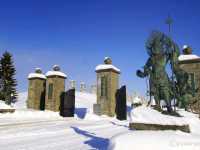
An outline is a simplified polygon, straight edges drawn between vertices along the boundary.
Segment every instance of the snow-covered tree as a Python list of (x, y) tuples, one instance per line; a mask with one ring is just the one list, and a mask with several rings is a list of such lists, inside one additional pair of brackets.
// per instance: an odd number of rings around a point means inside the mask
[(17, 83), (15, 77), (16, 71), (13, 60), (12, 56), (8, 51), (4, 52), (2, 57), (1, 58), (0, 62), (1, 70), (1, 81), (2, 89), (1, 87), (2, 98), (6, 103), (10, 105), (12, 103), (16, 101), (17, 94), (16, 89)]

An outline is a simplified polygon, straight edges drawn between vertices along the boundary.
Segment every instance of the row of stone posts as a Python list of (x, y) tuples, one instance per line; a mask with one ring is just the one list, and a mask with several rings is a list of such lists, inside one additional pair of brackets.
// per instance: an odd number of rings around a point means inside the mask
[[(79, 88), (80, 92), (88, 92), (93, 94), (97, 94), (96, 93), (97, 88), (95, 84), (91, 85), (89, 89), (87, 87), (85, 83), (86, 82), (80, 82), (80, 90)], [(74, 80), (70, 80), (69, 83), (70, 84), (69, 87), (73, 89), (73, 88), (76, 89), (77, 89), (76, 86), (76, 81)]]
[(28, 108), (30, 108), (38, 110), (45, 110), (43, 109), (54, 111), (59, 111), (60, 103), (60, 99), (61, 93), (65, 91), (65, 80), (67, 76), (62, 72), (60, 70), (59, 66), (55, 65), (52, 71), (48, 71), (45, 76), (42, 72), (41, 69), (37, 68), (35, 72), (28, 75), (29, 82), (28, 97), (27, 104)]
[[(91, 92), (97, 93), (97, 102), (94, 106), (94, 113), (101, 115), (115, 116), (116, 113), (120, 114), (121, 110), (126, 110), (126, 90), (125, 86), (119, 90), (119, 78), (120, 70), (112, 64), (112, 60), (109, 58), (105, 58), (104, 64), (98, 65), (95, 70), (97, 75), (97, 86), (93, 85)], [(59, 111), (61, 106), (61, 96), (64, 91), (65, 93), (65, 80), (67, 77), (60, 69), (58, 65), (54, 66), (52, 71), (48, 71), (45, 76), (40, 69), (36, 69), (35, 73), (31, 73), (28, 77), (29, 81), (28, 100), (27, 102), (28, 108), (39, 110), (45, 110), (43, 109), (54, 111)], [(82, 82), (80, 85), (80, 91), (85, 93), (86, 89), (85, 83)], [(75, 89), (76, 83), (72, 79), (70, 82), (70, 88)], [(124, 111), (122, 116), (126, 116), (126, 111)]]
[[(42, 110), (46, 109), (48, 110), (57, 111), (59, 110), (60, 102), (60, 94), (65, 91), (65, 83), (66, 75), (62, 72), (60, 70), (59, 66), (55, 65), (52, 71), (47, 71), (46, 75), (42, 74), (42, 70), (40, 68), (36, 68), (36, 69), (34, 73), (30, 73), (28, 77), (29, 81), (28, 98), (27, 104), (28, 108), (30, 108), (38, 110)], [(83, 82), (81, 82), (80, 87), (80, 92), (86, 92), (86, 84)], [(74, 89), (76, 88), (76, 84), (75, 80), (70, 80), (70, 89)], [(96, 85), (92, 85), (91, 88), (91, 93), (95, 93), (96, 95)]]

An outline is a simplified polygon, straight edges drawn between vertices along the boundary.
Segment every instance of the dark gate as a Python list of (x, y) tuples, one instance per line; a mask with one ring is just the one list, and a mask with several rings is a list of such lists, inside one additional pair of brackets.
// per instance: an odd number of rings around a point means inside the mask
[(116, 107), (115, 112), (116, 110), (117, 119), (122, 120), (126, 120), (127, 118), (127, 113), (126, 98), (126, 86), (122, 86), (121, 88), (117, 90), (116, 95)]
[(40, 98), (40, 110), (45, 110), (45, 91), (43, 91)]
[(60, 115), (64, 117), (72, 117), (74, 116), (75, 106), (75, 89), (71, 89), (69, 90), (65, 92), (64, 91), (62, 95), (61, 95), (60, 110)]

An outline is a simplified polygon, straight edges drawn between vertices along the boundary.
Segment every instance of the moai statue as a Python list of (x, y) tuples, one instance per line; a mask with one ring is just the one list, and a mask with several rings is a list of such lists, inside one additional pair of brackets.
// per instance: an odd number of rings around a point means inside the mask
[(45, 109), (53, 111), (59, 111), (61, 98), (62, 93), (65, 91), (65, 80), (67, 77), (62, 71), (61, 73), (60, 67), (56, 65), (54, 65), (52, 71), (48, 71), (46, 74), (47, 79), (46, 86), (46, 98)]
[(76, 81), (74, 80), (70, 80), (70, 89), (76, 89)]
[(104, 114), (113, 117), (115, 114), (116, 100), (115, 98), (117, 90), (119, 87), (119, 78), (120, 70), (114, 66), (112, 65), (112, 61), (110, 58), (106, 57), (104, 61), (104, 64), (99, 65), (96, 67), (97, 79), (97, 104), (94, 104), (94, 113), (99, 114), (97, 115)]
[(91, 87), (90, 91), (92, 94), (96, 94), (97, 92), (97, 86), (95, 85), (91, 85)]
[(80, 85), (80, 92), (86, 92), (86, 84), (83, 82), (81, 82)]
[(36, 68), (35, 71), (35, 73), (30, 73), (28, 76), (29, 84), (28, 88), (28, 92), (27, 107), (33, 109), (40, 110), (44, 110), (45, 100), (45, 92), (46, 80), (46, 76), (42, 74), (42, 72), (40, 68)]

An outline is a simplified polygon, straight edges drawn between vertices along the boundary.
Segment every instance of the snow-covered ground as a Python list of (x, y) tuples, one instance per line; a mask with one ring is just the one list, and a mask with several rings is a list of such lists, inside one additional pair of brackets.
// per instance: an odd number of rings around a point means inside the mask
[(6, 104), (5, 103), (4, 101), (0, 100), (0, 109), (12, 109), (14, 108)]
[(132, 112), (131, 113), (132, 122), (138, 122), (147, 123), (160, 124), (167, 125), (165, 124), (172, 125), (170, 124), (176, 125), (180, 125), (189, 124), (190, 126), (191, 133), (190, 134), (181, 132), (182, 131), (131, 131), (133, 132), (128, 131), (124, 133), (117, 135), (113, 136), (110, 140), (110, 142), (109, 149), (116, 150), (132, 149), (137, 150), (160, 150), (164, 148), (164, 150), (200, 150), (200, 121), (197, 115), (181, 110), (179, 110), (179, 113), (185, 117), (180, 117), (180, 118), (164, 115), (163, 115), (152, 109), (147, 107), (139, 107)]
[[(96, 103), (96, 95), (86, 93), (76, 92), (76, 103), (75, 118), (61, 118), (58, 113), (49, 111), (38, 111), (27, 109), (26, 108), (27, 91), (19, 94), (19, 101), (13, 106), (16, 108), (16, 112), (12, 114), (0, 114), (0, 149), (5, 150), (78, 150), (97, 149), (104, 150), (108, 149), (123, 150), (129, 149), (140, 150), (144, 150), (149, 149), (153, 150), (164, 149), (166, 150), (171, 149), (191, 150), (200, 149), (200, 121), (196, 115), (183, 111), (179, 111), (184, 117), (177, 120), (173, 118), (166, 116), (163, 119), (163, 115), (147, 107), (139, 107), (131, 111), (130, 105), (128, 108), (128, 121), (118, 121), (117, 119), (104, 116), (97, 116), (92, 113), (93, 104)], [(178, 131), (132, 131), (128, 129), (129, 121), (156, 122), (167, 124), (174, 123), (179, 124), (190, 123), (192, 133), (188, 134)]]

